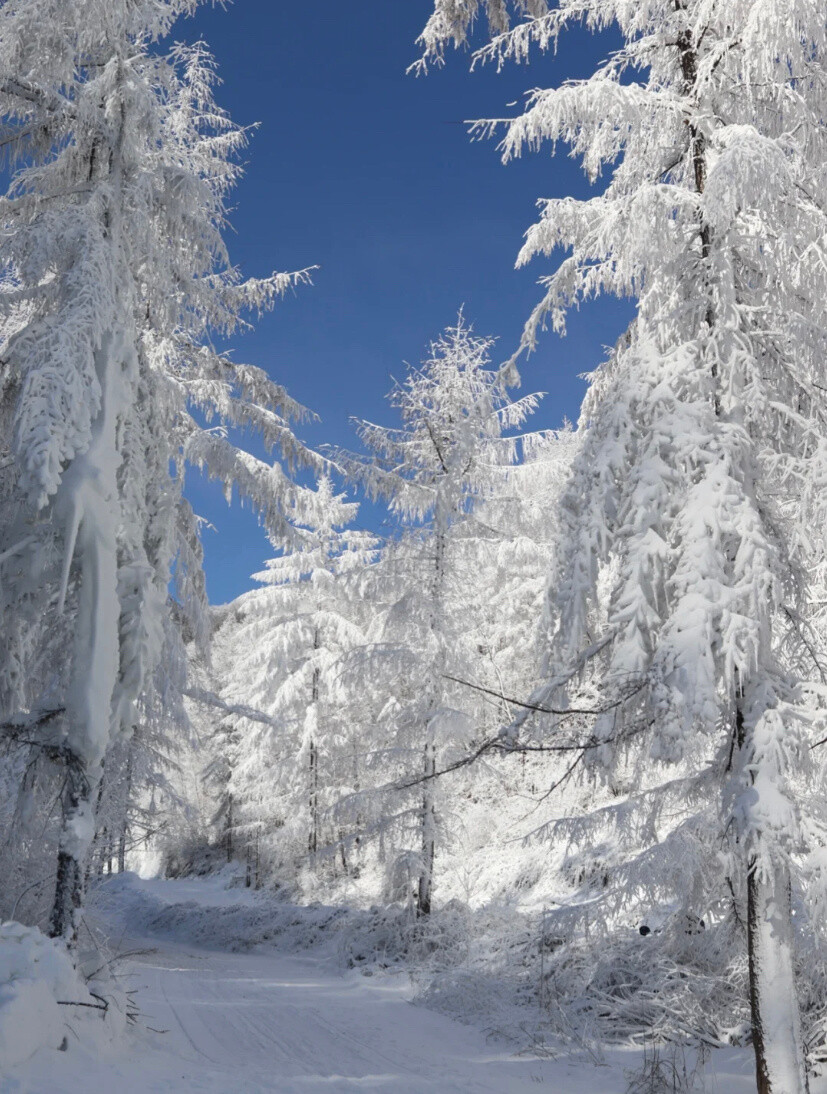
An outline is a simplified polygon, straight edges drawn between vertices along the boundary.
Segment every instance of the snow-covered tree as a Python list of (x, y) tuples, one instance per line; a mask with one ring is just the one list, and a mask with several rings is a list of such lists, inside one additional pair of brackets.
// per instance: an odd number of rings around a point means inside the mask
[(348, 856), (339, 830), (325, 833), (325, 817), (335, 798), (352, 788), (354, 752), (357, 746), (350, 723), (341, 715), (345, 705), (340, 678), (348, 655), (365, 644), (370, 609), (357, 595), (356, 585), (376, 554), (375, 536), (349, 527), (359, 507), (335, 490), (329, 477), (321, 477), (315, 491), (316, 522), (301, 530), (303, 539), (296, 547), (267, 562), (267, 570), (254, 576), (262, 585), (239, 598), (217, 640), (216, 667), (222, 679), (221, 698), (231, 708), (243, 703), (267, 715), (271, 722), (254, 722), (242, 716), (230, 716), (223, 721), (231, 735), (226, 788), (234, 806), (230, 830), (236, 834), (236, 853), (243, 847), (256, 849), (256, 857), (270, 873), (281, 861), (292, 868), (309, 860), (314, 870), (323, 849), (338, 851), (346, 868)]
[[(558, 623), (549, 683), (538, 699), (559, 704), (586, 660), (595, 661), (597, 706), (605, 710), (587, 737), (591, 763), (629, 786), (613, 815), (616, 840), (635, 832), (650, 878), (694, 915), (733, 903), (746, 927), (752, 1024), (759, 1091), (789, 1094), (807, 1089), (795, 979), (792, 903), (818, 888), (807, 867), (825, 835), (809, 750), (823, 716), (823, 685), (811, 657), (789, 655), (800, 640), (795, 621), (806, 616), (809, 575), (822, 550), (825, 411), (822, 379), (827, 329), (825, 143), (827, 24), (817, 0), (562, 0), (558, 3), (438, 0), (423, 37), (425, 59), (440, 59), (446, 42), (465, 43), (476, 13), (487, 11), (494, 34), (480, 59), (525, 61), (533, 47), (551, 49), (571, 24), (619, 28), (624, 44), (587, 79), (532, 92), (527, 110), (506, 127), (503, 149), (506, 159), (548, 141), (566, 143), (594, 182), (605, 171), (609, 183), (591, 198), (546, 201), (519, 260), (566, 250), (525, 330), (522, 347), (529, 350), (546, 320), (562, 331), (567, 308), (603, 292), (638, 298), (637, 319), (594, 379), (583, 413), (584, 440), (564, 502), (561, 547), (552, 586)], [(607, 611), (597, 604), (598, 581), (609, 573)], [(679, 846), (686, 856), (680, 878), (673, 868)]]
[[(372, 455), (369, 459), (337, 451), (337, 462), (375, 498), (386, 498), (393, 512), (416, 526), (401, 547), (407, 579), (401, 582), (399, 602), (391, 610), (388, 624), (396, 627), (395, 644), (408, 645), (407, 658), (416, 662), (409, 701), (398, 706), (397, 714), (422, 757), (423, 777), (416, 909), (424, 916), (431, 910), (437, 823), (434, 780), (438, 752), (468, 719), (447, 701), (445, 672), (456, 659), (448, 601), (452, 561), (449, 556), (455, 541), (473, 534), (475, 506), (501, 486), (518, 456), (518, 440), (505, 431), (518, 427), (535, 408), (538, 397), (531, 395), (515, 401), (508, 396), (506, 377), (489, 367), (492, 340), (476, 337), (461, 316), (431, 347), (430, 357), (391, 392), (391, 401), (402, 417), (402, 428), (389, 428), (362, 421), (356, 424), (360, 438)], [(399, 556), (391, 564), (399, 567)]]
[[(224, 425), (250, 427), (290, 460), (304, 456), (287, 421), (302, 412), (262, 370), (236, 364), (211, 347), (210, 332), (231, 333), (245, 310), (266, 308), (303, 274), (242, 281), (230, 262), (222, 239), (228, 191), (239, 174), (234, 160), (246, 137), (213, 102), (214, 66), (203, 45), (164, 47), (163, 40), (178, 17), (196, 10), (198, 0), (19, 0), (0, 9), (0, 106), (12, 181), (0, 208), (0, 321), (2, 328), (0, 391), (8, 456), (0, 531), (0, 582), (4, 625), (0, 709), (19, 737), (21, 729), (65, 768), (62, 823), (51, 931), (67, 939), (73, 938), (104, 759), (111, 742), (136, 724), (136, 703), (160, 659), (173, 561), (180, 601), (194, 611), (198, 590), (198, 524), (181, 492), (188, 461), (231, 485), (259, 509), (272, 535), (290, 535), (282, 507), (302, 503), (279, 465), (260, 462), (227, 441)], [(46, 679), (28, 669), (57, 631), (55, 616), (71, 615), (72, 641), (59, 648)]]
[(136, 706), (137, 717), (130, 734), (119, 734), (107, 752), (96, 817), (96, 834), (93, 852), (99, 872), (125, 871), (128, 853), (139, 847), (147, 847), (152, 839), (174, 823), (187, 806), (175, 784), (179, 780), (178, 759), (190, 735), (191, 729), (183, 700), (189, 677), (186, 651), (173, 619), (169, 617), (164, 620), (164, 651), (160, 662), (155, 666), (149, 686), (145, 686)]
[[(473, 576), (464, 589), (467, 614), (474, 620), (472, 628), (477, 637), (476, 681), (506, 696), (526, 698), (541, 678), (544, 653), (546, 595), (549, 572), (553, 564), (557, 527), (557, 502), (566, 484), (580, 437), (568, 426), (559, 431), (541, 431), (520, 436), (519, 458), (500, 489), (481, 502), (475, 515), (481, 533), (458, 544), (465, 571)], [(494, 730), (507, 707), (498, 706), (499, 720), (487, 718), (487, 729)]]

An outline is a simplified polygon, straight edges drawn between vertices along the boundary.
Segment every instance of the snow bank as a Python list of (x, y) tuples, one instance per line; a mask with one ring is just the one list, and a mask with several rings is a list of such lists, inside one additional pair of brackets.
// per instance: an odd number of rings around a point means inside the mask
[(59, 1048), (64, 1040), (68, 1007), (62, 1006), (58, 1001), (94, 1004), (94, 1000), (80, 979), (64, 947), (43, 935), (39, 930), (12, 921), (0, 925), (0, 1072), (26, 1060), (42, 1047)]
[(331, 937), (350, 914), (346, 909), (315, 905), (301, 907), (281, 901), (271, 893), (204, 884), (198, 900), (189, 899), (188, 884), (175, 881), (142, 883), (136, 874), (126, 872), (112, 877), (99, 886), (94, 895), (94, 904), (108, 919), (133, 936), (156, 936), (207, 948), (235, 952), (244, 951), (278, 940), (280, 949), (294, 952), (310, 948)]
[[(317, 948), (326, 949), (342, 968), (359, 968), (366, 973), (398, 967), (431, 969), (444, 963), (453, 965), (468, 952), (469, 911), (457, 902), (436, 910), (427, 921), (415, 921), (405, 906), (357, 908), (344, 905), (294, 904), (270, 890), (255, 891), (230, 885), (229, 875), (193, 880), (143, 880), (127, 871), (107, 879), (94, 890), (93, 904), (112, 926), (136, 938), (158, 937), (215, 950), (241, 952), (260, 947), (276, 946), (283, 953), (298, 953)], [(509, 922), (513, 936), (513, 913)]]

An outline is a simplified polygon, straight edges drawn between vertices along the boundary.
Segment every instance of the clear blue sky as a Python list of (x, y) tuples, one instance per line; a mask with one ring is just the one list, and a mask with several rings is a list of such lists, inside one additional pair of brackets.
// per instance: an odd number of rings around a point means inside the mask
[[(597, 60), (617, 44), (610, 34), (597, 39), (579, 30), (562, 41), (558, 56), (535, 59), (531, 66), (469, 72), (467, 55), (451, 54), (445, 68), (416, 79), (405, 72), (417, 55), (415, 40), (429, 13), (429, 0), (320, 0), (289, 5), (268, 0), (238, 0), (227, 8), (207, 7), (177, 28), (179, 38), (203, 37), (216, 55), (223, 84), (218, 97), (239, 124), (260, 123), (248, 150), (247, 175), (236, 193), (229, 242), (233, 258), (249, 276), (319, 265), (313, 287), (299, 290), (232, 345), (237, 358), (261, 366), (323, 420), (298, 432), (308, 443), (356, 445), (348, 419), (353, 415), (392, 424), (394, 415), (385, 398), (394, 377), (404, 375), (404, 361), (419, 362), (430, 339), (454, 319), (460, 304), (479, 333), (498, 336), (498, 359), (506, 359), (517, 345), (522, 324), (541, 293), (535, 281), (552, 267), (541, 262), (518, 272), (513, 267), (523, 233), (534, 220), (536, 199), (567, 194), (583, 197), (588, 189), (578, 165), (564, 155), (552, 159), (548, 150), (503, 167), (493, 142), (470, 142), (464, 120), (515, 114), (526, 90), (589, 74)], [(628, 321), (630, 305), (603, 300), (572, 316), (566, 339), (548, 333), (537, 353), (522, 365), (523, 389), (549, 392), (534, 426), (557, 427), (565, 417), (576, 420), (585, 385), (577, 375), (594, 367)], [(236, 504), (228, 509), (220, 490), (193, 480), (188, 496), (217, 530), (204, 533), (210, 600), (220, 604), (250, 587), (249, 577), (273, 552), (253, 515)], [(377, 528), (382, 513), (367, 506), (361, 523)]]

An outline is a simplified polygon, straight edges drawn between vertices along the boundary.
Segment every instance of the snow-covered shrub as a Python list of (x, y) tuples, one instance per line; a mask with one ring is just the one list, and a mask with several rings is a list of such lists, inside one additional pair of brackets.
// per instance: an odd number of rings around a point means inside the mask
[(49, 939), (36, 928), (30, 928), (18, 923), (8, 922), (0, 926), (0, 1073), (28, 1059), (40, 1048), (60, 1048), (66, 1034), (66, 1021), (71, 1010), (77, 1015), (77, 1008), (65, 1005), (72, 1002), (87, 1007), (105, 1006), (93, 998), (75, 968), (64, 946), (60, 943)]
[(644, 1044), (644, 1058), (639, 1068), (627, 1070), (625, 1074), (628, 1084), (626, 1094), (702, 1094), (706, 1089), (705, 1080), (705, 1053), (702, 1049), (692, 1060), (681, 1045), (670, 1044), (662, 1046), (656, 1042)]

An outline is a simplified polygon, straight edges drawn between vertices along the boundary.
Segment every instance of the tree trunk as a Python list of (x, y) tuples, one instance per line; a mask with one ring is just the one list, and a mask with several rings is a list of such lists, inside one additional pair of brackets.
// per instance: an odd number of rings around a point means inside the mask
[(58, 857), (55, 895), (50, 918), (49, 931), (50, 937), (63, 939), (71, 949), (77, 943), (77, 916), (83, 900), (83, 865), (70, 851), (60, 850)]
[(343, 829), (339, 828), (339, 847), (342, 866), (345, 875), (347, 875), (349, 870), (345, 842), (345, 835)]
[(227, 863), (233, 862), (233, 796), (229, 792), (227, 802), (226, 825), (226, 855)]
[(125, 860), (126, 846), (129, 829), (129, 813), (132, 789), (133, 773), (133, 755), (134, 739), (130, 743), (126, 768), (125, 789), (123, 807), (117, 853), (118, 872), (122, 874), (125, 870)]
[[(772, 860), (767, 877), (759, 867), (756, 855), (752, 853), (747, 864), (747, 933), (752, 1036), (756, 1065), (757, 1094), (808, 1094), (809, 1089), (802, 1040), (795, 977), (790, 875), (785, 863)], [(742, 751), (748, 743), (743, 701), (737, 702), (735, 718), (735, 741)]]
[(93, 824), (93, 790), (80, 762), (73, 755), (67, 761), (66, 786), (63, 798), (55, 893), (50, 917), (49, 930), (50, 937), (63, 939), (71, 949), (77, 943), (78, 919), (84, 893), (85, 859), (91, 839), (85, 838), (85, 833)]
[(319, 840), (318, 790), (319, 783), (318, 776), (318, 753), (315, 741), (310, 742), (310, 793), (309, 802), (311, 821), (308, 843), (309, 852), (314, 855), (317, 853)]
[(747, 883), (748, 905), (747, 916), (750, 996), (758, 1094), (807, 1094), (809, 1089), (802, 1043), (795, 980), (790, 879), (786, 867), (776, 866), (770, 878), (761, 877), (754, 860), (749, 865)]
[(65, 473), (54, 506), (55, 519), (65, 530), (64, 570), (58, 606), (62, 613), (74, 558), (81, 563), (72, 670), (67, 697), (67, 744), (60, 749), (66, 770), (55, 896), (50, 922), (50, 933), (74, 946), (77, 936), (77, 920), (84, 889), (84, 867), (95, 833), (95, 821), (104, 760), (112, 733), (112, 701), (120, 675), (119, 607), (117, 569), (117, 529), (121, 519), (117, 480), (120, 457), (117, 447), (117, 423), (126, 383), (124, 367), (127, 357), (123, 334), (108, 333), (94, 356), (101, 387), (101, 404), (88, 450), (75, 457)]
[(447, 546), (447, 530), (450, 525), (450, 515), (440, 498), (435, 507), (435, 557), (430, 626), (438, 653), (435, 661), (431, 664), (429, 677), (426, 684), (427, 712), (425, 723), (426, 738), (423, 773), (425, 777), (421, 821), (422, 843), (422, 858), (418, 886), (416, 916), (428, 916), (431, 911), (435, 855), (436, 821), (435, 800), (436, 746), (433, 737), (433, 720), (440, 705), (442, 685), (440, 677), (444, 663), (444, 598)]
[[(353, 778), (354, 794), (358, 797), (361, 787), (359, 769), (359, 758), (357, 745), (354, 743), (353, 766)], [(355, 822), (356, 834), (354, 840), (357, 855), (362, 843), (361, 833), (364, 821), (361, 811), (357, 811)]]
[(435, 848), (436, 822), (433, 779), (436, 769), (436, 748), (430, 741), (425, 747), (424, 774), (427, 780), (424, 785), (421, 827), (422, 831), (422, 860), (418, 885), (417, 904), (417, 916), (427, 916), (431, 913)]
[[(309, 800), (311, 823), (308, 839), (309, 852), (315, 856), (318, 850), (319, 840), (319, 805), (318, 801), (319, 787), (319, 777), (318, 768), (319, 764), (318, 749), (315, 736), (310, 739), (310, 793)], [(315, 731), (319, 730), (319, 707), (321, 672), (317, 664), (313, 669), (311, 681), (311, 695), (310, 700), (313, 713)], [(320, 629), (316, 627), (314, 633), (314, 653), (319, 650), (321, 643)]]

